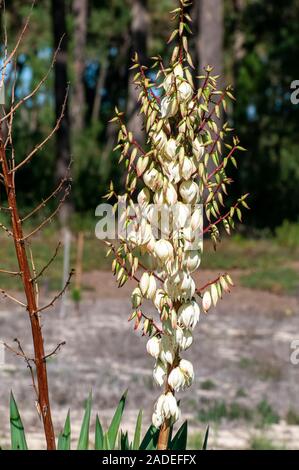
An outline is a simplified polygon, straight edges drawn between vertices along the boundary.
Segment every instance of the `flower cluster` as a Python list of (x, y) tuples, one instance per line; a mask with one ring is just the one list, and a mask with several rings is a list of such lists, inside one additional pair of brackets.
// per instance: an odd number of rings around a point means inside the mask
[[(200, 266), (203, 248), (202, 239), (204, 234), (209, 234), (215, 246), (220, 237), (219, 226), (222, 225), (228, 234), (234, 227), (234, 216), (241, 220), (241, 206), (246, 206), (246, 194), (223, 214), (220, 209), (225, 207), (224, 198), (231, 180), (226, 174), (226, 167), (229, 161), (236, 165), (234, 156), (236, 149), (243, 150), (237, 138), (233, 136), (233, 145), (224, 143), (224, 139), (231, 130), (226, 123), (221, 126), (221, 115), (225, 112), (227, 99), (232, 98), (229, 86), (224, 92), (217, 90), (217, 77), (212, 76), (212, 68), (207, 66), (205, 76), (199, 76), (200, 86), (196, 88), (191, 70), (193, 66), (185, 33), (188, 28), (189, 15), (185, 12), (186, 0), (180, 0), (180, 7), (173, 11), (175, 18), (179, 18), (179, 27), (172, 33), (171, 40), (178, 36), (179, 40), (173, 51), (170, 66), (166, 69), (160, 57), (155, 58), (154, 68), (158, 68), (155, 84), (148, 78), (146, 68), (140, 65), (136, 54), (133, 67), (138, 69), (134, 80), (140, 91), (140, 108), (144, 118), (148, 150), (144, 150), (124, 124), (122, 114), (117, 109), (114, 121), (118, 121), (120, 128), (116, 149), (121, 151), (120, 161), (125, 159), (127, 168), (126, 191), (122, 198), (128, 204), (123, 218), (128, 234), (121, 240), (118, 249), (108, 242), (109, 251), (114, 253), (113, 271), (116, 276), (120, 286), (130, 277), (139, 283), (132, 293), (133, 312), (130, 319), (135, 321), (135, 330), (143, 325), (143, 334), (150, 336), (147, 345), (147, 351), (155, 360), (153, 378), (157, 385), (164, 386), (164, 391), (157, 400), (153, 415), (153, 424), (159, 428), (164, 422), (172, 423), (178, 419), (180, 414), (175, 393), (190, 386), (195, 378), (192, 364), (181, 356), (192, 344), (194, 330), (199, 321), (201, 310), (207, 312), (233, 284), (227, 273), (201, 287), (195, 286), (194, 273)], [(151, 301), (158, 313), (158, 322), (144, 313), (143, 304), (145, 300)], [(117, 196), (112, 185), (107, 197)], [(145, 267), (143, 257), (151, 263)], [(228, 148), (228, 155), (224, 154), (223, 147)]]

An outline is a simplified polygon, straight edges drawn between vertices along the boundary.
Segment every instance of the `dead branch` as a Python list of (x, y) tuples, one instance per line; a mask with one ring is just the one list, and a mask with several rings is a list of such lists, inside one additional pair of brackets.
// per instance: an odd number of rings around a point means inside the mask
[(0, 222), (0, 228), (4, 230), (9, 236), (13, 236), (13, 234), (5, 225)]
[(52, 352), (44, 356), (44, 360), (48, 359), (49, 358), (54, 355), (55, 355), (60, 351), (61, 347), (63, 347), (66, 343), (67, 342), (64, 341), (60, 342)]
[(56, 61), (57, 56), (60, 50), (61, 43), (64, 37), (63, 35), (59, 42), (59, 44), (55, 52), (54, 53), (50, 66), (44, 76), (32, 91), (24, 97), (17, 102), (15, 106), (12, 106), (10, 110), (5, 116), (0, 119), (0, 123), (7, 120), (11, 115), (15, 113), (15, 111), (27, 101), (33, 97), (40, 89), (46, 81)]
[(19, 272), (10, 271), (8, 270), (0, 269), (0, 273), (1, 273), (9, 275), (17, 276), (21, 275), (21, 274), (20, 270)]
[(71, 182), (71, 179), (68, 177), (64, 177), (54, 191), (44, 200), (34, 209), (31, 212), (21, 219), (21, 222), (24, 222), (34, 215), (38, 211), (46, 206), (48, 202), (58, 194), (60, 193), (65, 183)]
[[(30, 361), (34, 362), (34, 358), (27, 357), (24, 353), (25, 352), (21, 352), (15, 349), (6, 343), (4, 342), (1, 344), (3, 344), (5, 348), (17, 356), (27, 360), (28, 362)], [(16, 341), (16, 340), (17, 339), (13, 340)]]
[(74, 275), (75, 271), (76, 270), (72, 269), (65, 284), (63, 288), (53, 299), (53, 300), (46, 305), (38, 309), (34, 312), (32, 313), (35, 315), (50, 308), (51, 307), (53, 307), (57, 300), (58, 300), (63, 296), (67, 289), (70, 284), (72, 276)]
[(66, 91), (66, 92), (62, 108), (61, 113), (59, 117), (56, 122), (56, 124), (52, 130), (43, 141), (34, 148), (24, 160), (14, 167), (12, 171), (15, 172), (26, 164), (29, 163), (32, 158), (37, 152), (43, 148), (43, 147), (52, 137), (58, 130), (60, 126), (62, 120), (64, 116), (65, 111), (68, 97), (69, 90), (69, 86)]
[[(0, 69), (1, 72), (6, 69), (7, 66), (12, 59), (15, 55), (18, 49), (26, 31), (28, 27), (31, 17), (33, 8), (35, 4), (35, 0), (33, 0), (31, 5), (31, 9), (29, 14), (26, 19), (24, 26), (20, 33), (14, 48), (7, 58), (5, 60), (3, 64)], [(3, 76), (4, 78), (4, 73)]]
[(1, 293), (4, 298), (7, 298), (13, 301), (19, 305), (25, 308), (27, 307), (26, 304), (16, 298), (8, 293), (4, 289), (0, 288), (0, 295)]
[(23, 237), (20, 241), (25, 241), (27, 240), (40, 231), (46, 224), (50, 223), (59, 211), (63, 205), (66, 199), (70, 193), (71, 186), (69, 185), (68, 185), (64, 192), (64, 194), (59, 203), (57, 207), (52, 213), (52, 214), (48, 217), (37, 227), (31, 232), (27, 235)]
[(31, 361), (35, 363), (35, 359), (30, 359), (25, 353), (18, 338), (15, 338), (14, 340), (18, 345), (19, 350), (20, 350), (24, 357), (24, 359), (30, 372), (33, 388), (35, 392), (37, 399), (37, 404), (38, 402), (38, 387), (37, 389), (35, 378), (33, 369), (30, 362)]
[(59, 242), (55, 250), (55, 252), (54, 254), (48, 262), (36, 276), (35, 274), (35, 277), (31, 279), (31, 282), (36, 282), (38, 278), (42, 276), (43, 274), (49, 267), (52, 263), (56, 257), (61, 246), (61, 242)]

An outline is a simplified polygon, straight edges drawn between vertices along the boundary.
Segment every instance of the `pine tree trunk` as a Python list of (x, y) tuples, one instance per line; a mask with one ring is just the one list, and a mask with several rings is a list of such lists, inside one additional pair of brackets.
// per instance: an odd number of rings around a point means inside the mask
[[(138, 53), (140, 62), (143, 66), (147, 64), (147, 45), (149, 26), (149, 15), (147, 7), (147, 0), (133, 0), (132, 7), (131, 38), (131, 42), (132, 46), (131, 51), (131, 58), (136, 51)], [(140, 90), (136, 89), (135, 85), (132, 83), (136, 70), (132, 70), (129, 75), (128, 96), (127, 112), (128, 118), (128, 129), (133, 132), (138, 142), (142, 143), (144, 139), (144, 133), (142, 127), (142, 119), (138, 114), (139, 109), (138, 104), (138, 97)]]
[(72, 99), (72, 127), (75, 132), (80, 131), (84, 128), (85, 108), (85, 98), (84, 81), (85, 61), (87, 28), (88, 0), (74, 0), (73, 3), (74, 31), (74, 73), (75, 71)]
[(223, 16), (223, 0), (199, 0), (198, 15), (198, 24), (199, 36), (197, 42), (197, 50), (201, 73), (203, 67), (209, 65), (214, 67), (214, 75), (218, 74), (223, 75), (223, 37), (224, 33)]
[[(55, 75), (54, 91), (55, 95), (55, 108), (56, 120), (60, 116), (63, 105), (68, 84), (67, 58), (68, 46), (65, 0), (51, 0), (53, 30), (54, 48), (56, 51), (62, 38), (62, 40), (54, 67)], [(56, 134), (56, 176), (57, 180), (61, 180), (67, 173), (70, 163), (70, 156), (71, 152), (70, 145), (70, 124), (68, 104), (65, 109), (64, 117)], [(60, 222), (65, 225), (72, 209), (72, 205), (70, 201), (66, 201), (60, 213)]]

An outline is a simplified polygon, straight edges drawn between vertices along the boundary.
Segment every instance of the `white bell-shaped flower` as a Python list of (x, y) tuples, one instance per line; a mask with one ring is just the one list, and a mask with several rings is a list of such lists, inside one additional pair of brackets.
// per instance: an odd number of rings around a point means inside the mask
[(161, 339), (156, 336), (154, 336), (148, 340), (146, 347), (148, 354), (149, 354), (156, 359), (158, 359), (160, 353), (161, 347)]
[(188, 302), (181, 305), (178, 311), (178, 318), (179, 322), (183, 324), (186, 328), (189, 328), (194, 329), (199, 320), (200, 312), (200, 310), (198, 304), (194, 301), (190, 301), (192, 302)]
[(167, 365), (161, 361), (159, 360), (158, 360), (153, 371), (153, 376), (154, 380), (157, 385), (162, 386), (165, 380), (167, 371)]
[(180, 186), (179, 188), (179, 192), (184, 202), (188, 204), (193, 204), (197, 202), (199, 193), (199, 188), (197, 184), (193, 181), (191, 180), (187, 180), (189, 181), (183, 181)]

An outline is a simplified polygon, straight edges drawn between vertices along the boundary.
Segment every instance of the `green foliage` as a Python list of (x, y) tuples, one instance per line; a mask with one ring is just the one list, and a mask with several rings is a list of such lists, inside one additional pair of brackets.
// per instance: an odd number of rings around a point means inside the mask
[[(137, 417), (133, 441), (130, 441), (128, 433), (120, 429), (126, 402), (127, 392), (125, 392), (121, 398), (116, 409), (110, 425), (105, 432), (98, 415), (96, 415), (95, 427), (94, 450), (156, 450), (160, 430), (151, 425), (147, 430), (143, 438), (141, 440), (142, 416), (142, 411), (140, 411)], [(11, 450), (28, 450), (25, 433), (17, 404), (11, 393), (10, 404), (11, 444)], [(92, 398), (91, 393), (86, 401), (85, 410), (77, 446), (77, 450), (88, 450), (90, 442), (89, 440), (92, 405)], [(58, 434), (57, 450), (71, 450), (71, 424), (70, 411), (68, 411), (63, 430)], [(170, 438), (169, 445), (169, 449), (176, 450), (185, 450), (187, 447), (187, 440), (188, 432), (187, 421), (185, 421), (173, 438)], [(208, 438), (208, 430), (207, 428), (203, 443), (201, 442), (199, 448), (206, 449)]]
[(16, 402), (12, 393), (11, 392), (10, 403), (10, 415), (11, 437), (11, 446), (12, 450), (28, 450), (25, 434), (23, 424), (19, 412)]
[(277, 227), (275, 231), (276, 239), (279, 245), (285, 247), (289, 248), (290, 250), (294, 250), (298, 249), (299, 245), (299, 223), (292, 223), (286, 220), (285, 219), (281, 226)]
[(260, 416), (260, 423), (259, 423), (261, 426), (265, 426), (278, 423), (280, 419), (279, 416), (273, 409), (266, 399), (262, 399), (264, 400), (261, 400), (257, 407), (257, 410)]
[(254, 436), (250, 441), (250, 446), (249, 446), (251, 450), (283, 450), (283, 446), (278, 446), (273, 443), (270, 439), (262, 435), (263, 436)]
[(241, 276), (240, 282), (244, 286), (249, 288), (254, 289), (266, 290), (277, 294), (281, 294), (285, 293), (290, 294), (294, 294), (298, 289), (299, 281), (299, 277), (298, 272), (291, 268), (281, 267), (276, 267), (276, 269), (273, 268), (269, 269), (262, 269), (254, 271), (252, 273)]
[(71, 428), (70, 415), (70, 411), (69, 409), (67, 416), (64, 427), (63, 431), (59, 434), (57, 448), (59, 450), (70, 450), (71, 446)]
[(286, 418), (286, 422), (290, 425), (294, 425), (298, 426), (299, 424), (299, 414), (292, 408), (290, 408), (287, 413)]
[(90, 420), (91, 414), (92, 398), (91, 393), (86, 403), (85, 412), (81, 428), (80, 435), (78, 443), (77, 450), (88, 450), (89, 444), (89, 438)]
[(280, 419), (279, 415), (275, 411), (266, 399), (262, 399), (257, 405), (255, 409), (252, 409), (244, 405), (237, 402), (227, 403), (223, 401), (214, 401), (210, 406), (203, 409), (198, 413), (198, 419), (202, 422), (208, 423), (212, 422), (219, 423), (225, 419), (229, 421), (242, 420), (255, 423), (258, 427), (264, 427), (269, 425), (278, 423)]

